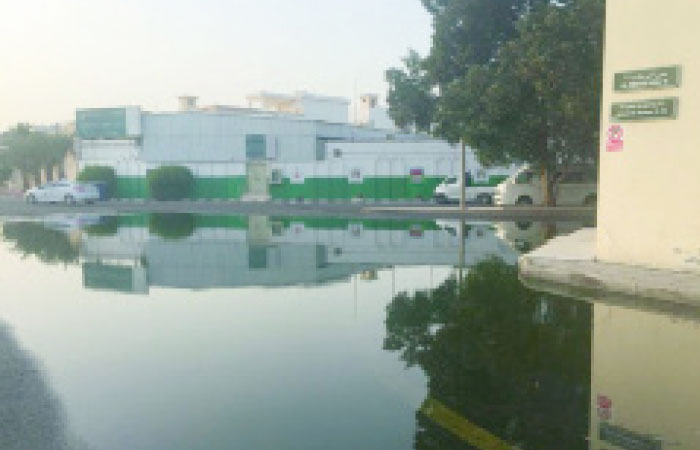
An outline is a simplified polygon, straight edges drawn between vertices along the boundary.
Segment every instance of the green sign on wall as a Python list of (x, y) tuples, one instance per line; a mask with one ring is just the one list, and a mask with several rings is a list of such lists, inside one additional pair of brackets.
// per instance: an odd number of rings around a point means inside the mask
[(681, 66), (669, 66), (667, 67), (661, 67), (638, 70), (633, 70), (624, 72), (616, 73), (614, 77), (614, 86), (616, 91), (632, 91), (650, 89), (658, 89), (679, 87), (681, 80)]
[(652, 99), (614, 103), (612, 104), (611, 117), (613, 121), (636, 121), (660, 119), (673, 119), (677, 118), (678, 112), (678, 97), (672, 97), (670, 98)]
[(76, 128), (78, 136), (83, 139), (128, 139), (126, 127), (126, 109), (122, 108), (100, 108), (98, 109), (92, 109), (78, 110), (76, 113)]

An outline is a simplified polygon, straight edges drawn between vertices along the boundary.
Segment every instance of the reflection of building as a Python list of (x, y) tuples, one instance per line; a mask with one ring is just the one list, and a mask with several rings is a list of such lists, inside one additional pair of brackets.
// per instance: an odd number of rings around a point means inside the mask
[(668, 448), (689, 449), (700, 448), (700, 392), (697, 387), (700, 371), (700, 359), (697, 352), (700, 347), (699, 315), (696, 311), (694, 318), (675, 317), (658, 313), (596, 303), (594, 309), (591, 404), (591, 449), (664, 449)]
[[(264, 217), (216, 217), (194, 216), (194, 230), (188, 235), (175, 239), (161, 238), (150, 224), (147, 216), (121, 218), (118, 228), (111, 234), (84, 232), (81, 252), (86, 287), (128, 291), (145, 292), (150, 285), (186, 288), (210, 288), (230, 286), (280, 286), (300, 284), (314, 284), (345, 279), (356, 273), (370, 273), (379, 268), (398, 265), (459, 265), (459, 238), (453, 230), (440, 228), (432, 221), (382, 221), (321, 218), (271, 219)], [(489, 224), (472, 224), (465, 238), (465, 265), (469, 266), (492, 256), (498, 256), (513, 265), (518, 254), (495, 235)]]

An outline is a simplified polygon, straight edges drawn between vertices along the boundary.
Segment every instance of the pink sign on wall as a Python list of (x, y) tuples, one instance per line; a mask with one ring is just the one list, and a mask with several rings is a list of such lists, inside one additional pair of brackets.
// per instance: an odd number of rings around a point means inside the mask
[(624, 130), (621, 125), (611, 125), (608, 129), (607, 133), (606, 146), (606, 150), (609, 152), (618, 152), (624, 150)]

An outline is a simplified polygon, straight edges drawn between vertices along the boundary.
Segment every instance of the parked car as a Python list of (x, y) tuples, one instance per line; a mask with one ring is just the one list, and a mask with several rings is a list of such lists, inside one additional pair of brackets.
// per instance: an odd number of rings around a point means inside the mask
[[(544, 190), (540, 174), (528, 166), (525, 166), (496, 187), (496, 193), (494, 198), (496, 205), (540, 205), (544, 203)], [(597, 183), (595, 175), (590, 169), (582, 168), (578, 169), (569, 169), (558, 174), (559, 180), (556, 189), (557, 205), (575, 206), (579, 205), (594, 206), (597, 201)]]
[(100, 198), (100, 194), (97, 188), (92, 184), (67, 181), (52, 182), (30, 189), (25, 192), (25, 200), (29, 203), (52, 203), (63, 202), (67, 204), (86, 203), (92, 203)]
[(459, 203), (462, 189), (464, 189), (465, 197), (465, 202), (486, 205), (492, 205), (496, 187), (495, 186), (517, 171), (517, 165), (486, 168), (479, 168), (465, 173), (466, 183), (462, 182), (459, 176), (445, 178), (434, 190), (433, 197), (437, 203)]

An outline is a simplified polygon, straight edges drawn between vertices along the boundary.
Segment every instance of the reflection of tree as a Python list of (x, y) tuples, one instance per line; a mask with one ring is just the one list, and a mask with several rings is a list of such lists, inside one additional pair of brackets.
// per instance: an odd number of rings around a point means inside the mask
[(79, 256), (79, 249), (71, 243), (67, 235), (60, 231), (47, 228), (42, 224), (33, 222), (10, 222), (3, 225), (3, 235), (5, 240), (13, 242), (15, 250), (22, 252), (25, 256), (30, 255), (36, 255), (42, 262), (49, 263), (58, 263), (73, 264), (78, 262)]
[(85, 448), (71, 437), (68, 431), (64, 412), (59, 401), (46, 383), (35, 361), (28, 356), (18, 345), (5, 325), (0, 324), (0, 400), (0, 448), (4, 450), (73, 450)]
[(195, 215), (187, 213), (152, 213), (149, 218), (149, 232), (165, 239), (170, 239), (175, 240), (188, 238), (194, 233), (195, 227)]
[[(430, 293), (398, 294), (387, 309), (385, 349), (402, 351), (401, 358), (409, 365), (418, 364), (429, 377), (429, 397), (437, 400), (469, 421), (521, 449), (586, 448), (590, 375), (590, 305), (552, 297), (529, 290), (518, 281), (516, 268), (495, 260), (488, 260), (471, 269), (460, 290), (454, 277)], [(419, 411), (416, 449), (472, 448)]]

